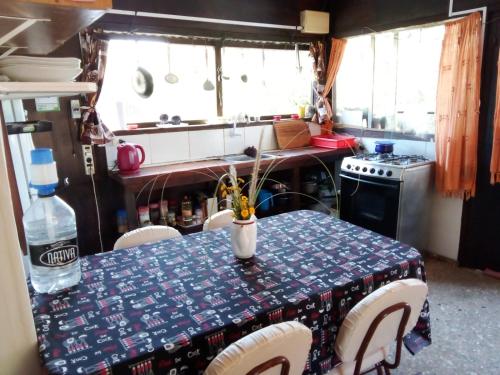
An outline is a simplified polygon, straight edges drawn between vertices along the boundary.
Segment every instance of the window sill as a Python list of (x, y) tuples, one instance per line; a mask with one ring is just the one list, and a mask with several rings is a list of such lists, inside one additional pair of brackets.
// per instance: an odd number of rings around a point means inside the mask
[(417, 134), (411, 134), (381, 129), (374, 129), (351, 125), (340, 124), (336, 124), (334, 129), (340, 133), (348, 133), (352, 135), (357, 137), (376, 138), (419, 141), (428, 142), (434, 141), (436, 135), (428, 133), (416, 135)]
[[(174, 132), (191, 131), (211, 130), (224, 129), (232, 129), (234, 125), (231, 123), (209, 123), (182, 125), (172, 125), (168, 127), (157, 127), (155, 123), (145, 123), (139, 125), (138, 129), (128, 130), (117, 130), (112, 132), (117, 136), (126, 136), (142, 134), (150, 134)], [(244, 128), (246, 127), (272, 125), (274, 123), (272, 119), (265, 119), (265, 120), (250, 122), (237, 122), (237, 128)], [(283, 116), (283, 119), (290, 119), (290, 116)], [(304, 118), (303, 121), (310, 121), (310, 118)]]

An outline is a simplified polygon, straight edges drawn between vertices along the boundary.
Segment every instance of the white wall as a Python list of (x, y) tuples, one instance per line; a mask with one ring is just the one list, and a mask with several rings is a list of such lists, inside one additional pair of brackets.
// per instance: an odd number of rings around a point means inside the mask
[[(458, 198), (445, 198), (434, 192), (432, 196), (429, 215), (427, 246), (426, 250), (435, 254), (454, 260), (458, 260), (458, 252), (460, 236), (463, 200)], [(430, 142), (403, 140), (391, 140), (395, 143), (394, 148), (394, 153), (399, 154), (405, 154), (409, 155), (414, 154), (423, 155), (432, 160), (435, 160), (435, 142)], [(369, 152), (374, 152), (376, 140), (383, 140), (387, 141), (389, 139), (361, 138), (363, 144)]]
[[(242, 153), (246, 147), (253, 146), (258, 147), (259, 138), (262, 130), (264, 131), (262, 150), (267, 151), (278, 149), (275, 137), (273, 126), (269, 124), (260, 126), (238, 127), (234, 133), (232, 129), (193, 130), (196, 126), (191, 125), (184, 131), (120, 136), (116, 137), (132, 143), (140, 144), (144, 148), (146, 155), (144, 166), (180, 162), (202, 160), (228, 155)], [(106, 151), (108, 168), (112, 169), (115, 164), (116, 156), (116, 145), (106, 145)]]

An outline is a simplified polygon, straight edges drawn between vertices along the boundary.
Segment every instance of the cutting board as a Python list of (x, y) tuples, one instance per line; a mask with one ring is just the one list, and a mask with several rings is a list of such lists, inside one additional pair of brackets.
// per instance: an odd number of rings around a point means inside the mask
[(305, 122), (301, 120), (282, 120), (284, 121), (279, 121), (274, 124), (274, 128), (277, 141), (278, 145), (280, 149), (288, 149), (305, 147), (310, 145), (310, 141), (311, 137), (309, 130), (309, 128)]

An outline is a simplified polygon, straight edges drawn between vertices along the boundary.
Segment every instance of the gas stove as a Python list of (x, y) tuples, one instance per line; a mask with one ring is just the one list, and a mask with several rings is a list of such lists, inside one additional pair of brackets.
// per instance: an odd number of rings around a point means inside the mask
[(397, 155), (390, 153), (374, 153), (370, 154), (359, 154), (355, 156), (344, 158), (340, 170), (353, 173), (360, 175), (369, 176), (387, 179), (403, 181), (406, 171), (411, 168), (416, 168), (434, 163), (422, 155)]
[(428, 221), (427, 210), (432, 189), (433, 162), (421, 155), (396, 155), (388, 153), (384, 154), (361, 154), (343, 159), (341, 167), (341, 189), (340, 218), (373, 231), (411, 245), (419, 249), (424, 249), (427, 230), (426, 226)]

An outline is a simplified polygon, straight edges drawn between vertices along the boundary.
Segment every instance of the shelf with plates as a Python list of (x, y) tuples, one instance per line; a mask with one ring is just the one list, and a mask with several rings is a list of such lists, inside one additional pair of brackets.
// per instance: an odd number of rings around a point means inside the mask
[(0, 82), (0, 100), (9, 99), (29, 99), (39, 97), (52, 97), (75, 96), (75, 95), (92, 93), (96, 91), (97, 87), (95, 83), (83, 82)]

